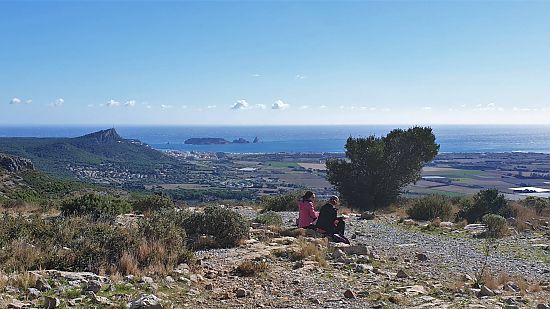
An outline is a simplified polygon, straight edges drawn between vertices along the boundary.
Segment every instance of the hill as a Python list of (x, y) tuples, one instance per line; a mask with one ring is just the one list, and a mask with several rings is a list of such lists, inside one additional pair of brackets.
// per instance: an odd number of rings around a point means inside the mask
[(80, 179), (101, 182), (121, 182), (125, 179), (130, 180), (135, 180), (147, 178), (157, 178), (166, 173), (162, 170), (168, 166), (173, 170), (180, 170), (181, 163), (159, 151), (153, 149), (139, 140), (124, 139), (113, 129), (108, 129), (74, 138), (37, 138), (21, 137), (0, 138), (0, 151), (12, 155), (30, 159), (38, 169), (42, 170), (54, 175), (75, 177)]

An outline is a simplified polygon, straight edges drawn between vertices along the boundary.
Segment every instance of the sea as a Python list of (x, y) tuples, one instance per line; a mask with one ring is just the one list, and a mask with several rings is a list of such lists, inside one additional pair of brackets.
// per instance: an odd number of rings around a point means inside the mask
[[(346, 139), (352, 137), (383, 136), (395, 128), (408, 129), (408, 125), (341, 125), (335, 126), (328, 125), (324, 126), (118, 126), (114, 127), (121, 136), (128, 139), (138, 139), (159, 150), (170, 150), (204, 152), (255, 153), (298, 152), (324, 152), (337, 153), (344, 152)], [(433, 125), (432, 128), (442, 153), (464, 153), (534, 152), (541, 153), (550, 153), (550, 126), (533, 125)], [(113, 127), (97, 126), (0, 126), (0, 137), (75, 137)], [(191, 145), (183, 143), (190, 138), (202, 138), (205, 137), (223, 138), (232, 141), (239, 138), (243, 138), (251, 142), (247, 144)], [(257, 137), (259, 143), (251, 143)]]

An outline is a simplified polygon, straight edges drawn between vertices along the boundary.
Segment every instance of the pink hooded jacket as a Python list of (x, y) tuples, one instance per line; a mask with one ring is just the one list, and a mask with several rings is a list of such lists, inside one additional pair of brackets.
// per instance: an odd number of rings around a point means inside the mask
[(298, 205), (299, 211), (298, 223), (298, 227), (303, 228), (307, 227), (313, 223), (318, 217), (320, 212), (314, 211), (314, 207), (313, 202), (309, 201), (300, 201)]

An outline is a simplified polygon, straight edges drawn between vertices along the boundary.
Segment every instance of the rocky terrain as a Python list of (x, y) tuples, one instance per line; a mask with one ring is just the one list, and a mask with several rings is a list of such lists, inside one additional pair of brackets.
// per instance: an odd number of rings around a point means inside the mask
[[(75, 273), (52, 270), (30, 272), (25, 274), (0, 276), (0, 298), (3, 308), (59, 307), (96, 308), (371, 308), (549, 308), (550, 291), (549, 234), (546, 229), (515, 234), (494, 243), (472, 237), (470, 230), (474, 232), (480, 227), (462, 228), (445, 222), (434, 228), (427, 228), (427, 223), (401, 220), (395, 215), (381, 215), (371, 220), (361, 219), (361, 215), (349, 214), (347, 221), (347, 235), (353, 240), (351, 245), (328, 243), (326, 239), (291, 226), (297, 215), (291, 212), (281, 213), (285, 227), (269, 227), (253, 222), (249, 237), (238, 248), (196, 251), (197, 265), (182, 264), (169, 273), (158, 277), (146, 274), (125, 276), (117, 275), (108, 277), (90, 273)], [(253, 220), (256, 216), (256, 209), (237, 207), (236, 211)], [(484, 286), (475, 286), (487, 257), (486, 270), (483, 276)], [(490, 247), (489, 255), (484, 253), (484, 247)]]

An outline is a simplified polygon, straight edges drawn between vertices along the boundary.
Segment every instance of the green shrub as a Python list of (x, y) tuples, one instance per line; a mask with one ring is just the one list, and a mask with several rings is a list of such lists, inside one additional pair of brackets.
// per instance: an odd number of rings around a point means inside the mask
[(499, 238), (505, 236), (507, 233), (507, 223), (505, 218), (499, 215), (493, 214), (487, 214), (483, 216), (482, 221), (487, 227), (486, 236), (494, 238)]
[(61, 216), (53, 219), (46, 219), (39, 216), (24, 217), (0, 214), (0, 270), (21, 271), (43, 269), (54, 269), (76, 271), (118, 271), (126, 275), (128, 269), (165, 272), (182, 262), (192, 262), (192, 253), (186, 248), (186, 234), (182, 227), (181, 215), (157, 213), (141, 220), (136, 227), (116, 226), (107, 221), (99, 221), (94, 217)]
[(97, 217), (104, 215), (111, 216), (130, 212), (132, 209), (130, 204), (125, 199), (117, 198), (111, 196), (101, 195), (93, 193), (90, 193), (63, 201), (61, 205), (61, 211), (63, 215), (91, 215)]
[(444, 196), (440, 195), (433, 195), (424, 197), (413, 200), (413, 206), (407, 209), (407, 213), (412, 219), (421, 220), (432, 220), (436, 218), (439, 218), (443, 220), (450, 220), (453, 214), (452, 211), (452, 205), (450, 199)]
[(273, 226), (279, 226), (283, 225), (283, 221), (281, 216), (277, 213), (273, 211), (267, 211), (267, 212), (260, 214), (255, 218), (255, 222), (266, 225)]
[(271, 211), (279, 212), (280, 211), (298, 211), (298, 202), (301, 198), (301, 194), (297, 192), (292, 193), (288, 193), (283, 195), (271, 196), (266, 196), (262, 197), (261, 203), (263, 208), (262, 212)]
[(463, 208), (459, 213), (459, 217), (466, 219), (470, 223), (477, 222), (481, 220), (484, 215), (489, 214), (497, 214), (504, 217), (509, 217), (513, 215), (513, 212), (511, 207), (505, 199), (503, 195), (499, 193), (497, 189), (488, 189), (486, 190), (482, 190), (475, 195), (472, 200), (465, 200), (463, 204)]
[(167, 209), (173, 209), (175, 206), (172, 200), (168, 196), (153, 194), (155, 195), (149, 195), (145, 197), (139, 199), (132, 202), (132, 207), (134, 211), (142, 213), (158, 210)]
[(202, 213), (193, 213), (188, 216), (190, 217), (185, 218), (183, 223), (188, 235), (192, 235), (196, 236), (204, 234), (213, 236), (216, 242), (216, 246), (221, 247), (232, 247), (238, 245), (240, 240), (248, 237), (249, 223), (246, 219), (239, 214), (235, 212), (225, 208), (217, 206), (207, 206)]

